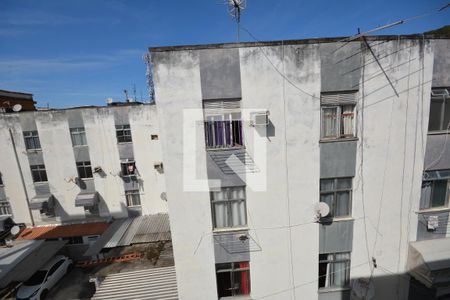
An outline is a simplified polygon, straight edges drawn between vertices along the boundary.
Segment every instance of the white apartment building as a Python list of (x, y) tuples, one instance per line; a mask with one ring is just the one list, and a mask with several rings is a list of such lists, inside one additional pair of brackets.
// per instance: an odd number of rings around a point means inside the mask
[[(450, 239), (448, 235), (450, 148), (448, 138), (450, 67), (449, 40), (420, 36), (369, 37), (344, 43), (337, 39), (326, 39), (150, 48), (158, 114), (179, 297), (186, 300), (241, 299), (434, 299), (449, 287)], [(319, 202), (328, 203), (321, 211), (323, 215), (318, 216)]]
[(103, 221), (108, 219), (167, 212), (167, 205), (158, 124), (155, 105), (149, 104), (128, 103), (99, 107), (81, 107), (77, 108), (9, 113), (0, 114), (0, 215), (12, 216), (16, 223), (25, 223), (29, 226), (36, 225), (64, 224)]

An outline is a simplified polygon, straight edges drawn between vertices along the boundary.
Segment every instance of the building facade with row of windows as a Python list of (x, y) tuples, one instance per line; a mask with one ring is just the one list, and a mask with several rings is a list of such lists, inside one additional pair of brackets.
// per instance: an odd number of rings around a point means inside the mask
[(152, 105), (134, 103), (127, 105), (100, 107), (85, 107), (68, 109), (0, 114), (0, 185), (0, 214), (12, 216), (15, 222), (30, 225), (56, 224), (122, 218), (154, 213), (167, 212), (164, 177), (159, 137), (156, 107)]
[(181, 299), (431, 299), (446, 293), (450, 283), (445, 263), (436, 263), (437, 258), (450, 262), (450, 240), (448, 232), (450, 162), (449, 117), (450, 58), (448, 54), (450, 40), (418, 36), (382, 36), (341, 43), (338, 39), (328, 39), (150, 48), (165, 166), (165, 176), (179, 294)]

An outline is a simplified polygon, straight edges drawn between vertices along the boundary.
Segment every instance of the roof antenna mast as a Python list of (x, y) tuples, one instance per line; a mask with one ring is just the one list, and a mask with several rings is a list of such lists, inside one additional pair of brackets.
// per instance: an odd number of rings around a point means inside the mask
[(237, 42), (239, 42), (240, 36), (240, 21), (241, 11), (245, 9), (246, 5), (246, 0), (225, 0), (227, 1), (228, 11), (231, 16), (236, 20), (237, 26)]

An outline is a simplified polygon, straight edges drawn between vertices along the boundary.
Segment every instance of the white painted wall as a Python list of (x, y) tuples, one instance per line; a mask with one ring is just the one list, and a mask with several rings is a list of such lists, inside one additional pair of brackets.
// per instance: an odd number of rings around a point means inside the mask
[[(65, 110), (55, 110), (53, 111), (25, 112), (21, 113), (34, 116), (41, 144), (43, 156), (51, 192), (55, 197), (61, 210), (56, 211), (58, 215), (55, 222), (75, 222), (84, 221), (85, 217), (84, 208), (75, 207), (75, 198), (80, 190), (73, 180), (77, 175), (76, 165), (71, 140), (68, 122)], [(114, 120), (113, 109), (129, 109), (126, 107), (105, 107), (101, 108), (81, 108), (92, 167), (101, 166), (106, 173), (106, 177), (102, 178), (98, 174), (94, 174), (95, 187), (102, 199), (100, 206), (100, 216), (106, 218), (112, 216), (117, 218), (128, 216), (123, 182), (118, 174), (120, 170), (120, 162), (117, 144)], [(160, 140), (150, 140), (150, 134), (159, 134), (157, 123), (156, 108), (151, 105), (140, 105), (132, 108), (129, 118), (132, 130), (134, 150), (145, 189), (141, 197), (142, 209), (143, 214), (152, 214), (162, 212), (167, 212), (167, 203), (159, 196), (165, 191), (164, 180), (164, 175), (157, 172), (153, 166), (153, 161), (161, 161)], [(30, 200), (35, 196), (35, 191), (19, 118), (20, 114), (1, 114), (0, 119), (0, 149), (2, 154), (0, 158), (0, 170), (3, 175), (5, 193), (10, 200), (15, 222), (24, 222), (31, 225), (28, 207), (9, 135), (9, 127), (12, 131)], [(38, 211), (33, 212), (36, 223), (41, 223)]]
[[(283, 64), (283, 50), (280, 46), (240, 48), (240, 60), (243, 108), (267, 108), (270, 112), (270, 119), (275, 127), (275, 134), (267, 144), (268, 192), (255, 192), (247, 187), (247, 205), (250, 233), (263, 250), (251, 253), (251, 297), (255, 299), (318, 299), (318, 267), (319, 239), (318, 224), (314, 223), (314, 206), (319, 200), (320, 160), (319, 150), (320, 128), (320, 58), (316, 44), (295, 46), (302, 49), (303, 59), (299, 64), (292, 47), (285, 47)], [(419, 201), (424, 150), (428, 121), (430, 85), (433, 56), (431, 45), (426, 44), (424, 54), (416, 41), (390, 41), (376, 47), (380, 54), (394, 54), (380, 61), (385, 68), (394, 67), (387, 72), (401, 96), (397, 98), (369, 52), (365, 52), (366, 65), (364, 69), (364, 122), (362, 122), (361, 98), (358, 105), (358, 131), (357, 174), (354, 179), (353, 213), (354, 225), (351, 278), (370, 277), (369, 261), (373, 255), (380, 265), (394, 272), (404, 272), (409, 241), (414, 240), (417, 229), (417, 209)], [(166, 181), (178, 284), (180, 299), (217, 299), (216, 292), (211, 222), (210, 198), (207, 192), (192, 193), (183, 191), (182, 162), (183, 141), (182, 130), (182, 108), (202, 108), (198, 58), (195, 50), (180, 50), (154, 53), (154, 73), (157, 103), (162, 137), (162, 148), (166, 169)], [(205, 178), (203, 127), (197, 126), (197, 178)], [(384, 286), (376, 285), (376, 299), (397, 299), (394, 279), (391, 284)], [(401, 299), (407, 297), (408, 285), (404, 279), (400, 283)], [(244, 137), (252, 136), (254, 128), (245, 126)], [(277, 73), (271, 63), (289, 78), (290, 83)], [(379, 234), (375, 251), (371, 251), (375, 241), (375, 226)], [(374, 275), (378, 277), (388, 275), (377, 269)], [(381, 215), (378, 227), (378, 211), (382, 201)], [(361, 185), (364, 181), (364, 211)], [(247, 143), (248, 152), (252, 153), (252, 143)], [(359, 164), (363, 153), (364, 159), (362, 171)], [(367, 235), (368, 255), (366, 249), (366, 229)], [(393, 108), (391, 125), (391, 103)]]
[[(395, 273), (404, 273), (405, 269), (409, 241), (414, 241), (417, 233), (417, 213), (419, 205), (424, 155), (428, 127), (429, 107), (433, 61), (432, 44), (427, 44), (422, 53), (417, 41), (390, 41), (377, 48), (377, 53), (395, 53), (379, 61), (385, 69), (396, 66), (387, 72), (399, 94), (398, 98), (370, 54), (366, 53), (364, 59), (366, 63), (364, 70), (364, 120), (362, 120), (362, 99), (360, 99), (358, 117), (358, 132), (359, 138), (357, 156), (357, 174), (354, 180), (353, 213), (355, 219), (352, 265), (368, 262), (365, 233), (367, 229), (369, 258), (375, 257), (381, 267)], [(397, 299), (396, 285), (399, 284), (401, 300), (406, 298), (408, 290), (408, 280), (384, 282), (383, 286), (375, 286), (375, 299)], [(358, 268), (352, 269), (351, 276), (355, 278), (371, 274), (367, 264)], [(374, 273), (375, 277), (389, 276), (379, 268)], [(363, 200), (365, 205), (366, 226), (364, 226), (364, 213)], [(361, 145), (362, 132), (365, 142)]]
[[(28, 167), (28, 160), (24, 153), (24, 144), (23, 139), (19, 141), (16, 137), (21, 135), (20, 127), (17, 116), (8, 119), (0, 118), (0, 146), (0, 173), (1, 171), (4, 185), (5, 193), (10, 203), (14, 219), (19, 220), (24, 223), (31, 224), (31, 219), (26, 196), (23, 185), (18, 166), (18, 162), (15, 156), (10, 134), (9, 129), (13, 133), (13, 137), (16, 141), (17, 154), (19, 159), (19, 163)], [(28, 171), (23, 174), (26, 181), (32, 179)], [(27, 192), (31, 192), (30, 188)]]

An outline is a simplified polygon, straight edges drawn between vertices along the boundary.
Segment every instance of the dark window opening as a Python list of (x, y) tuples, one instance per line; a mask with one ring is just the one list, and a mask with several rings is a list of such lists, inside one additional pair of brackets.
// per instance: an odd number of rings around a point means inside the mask
[(132, 142), (131, 130), (130, 125), (116, 125), (116, 130), (117, 142), (119, 143), (123, 143)]
[(33, 165), (31, 167), (30, 166), (32, 174), (33, 182), (47, 182), (48, 180), (46, 172), (45, 165)]
[(90, 161), (86, 161), (82, 162), (78, 162), (76, 163), (78, 175), (79, 178), (93, 178), (93, 174), (92, 170), (91, 163)]
[(25, 144), (26, 149), (29, 150), (37, 150), (41, 149), (41, 146), (39, 138), (38, 133), (37, 131), (24, 131), (23, 133)]
[(137, 174), (137, 172), (136, 165), (134, 161), (130, 161), (126, 162), (122, 162), (121, 165), (121, 175), (124, 176), (133, 176)]
[(249, 262), (236, 262), (230, 263), (216, 264), (216, 270), (217, 290), (219, 299), (222, 297), (234, 296), (239, 295), (246, 295), (250, 294), (251, 287), (250, 286), (250, 277)]

